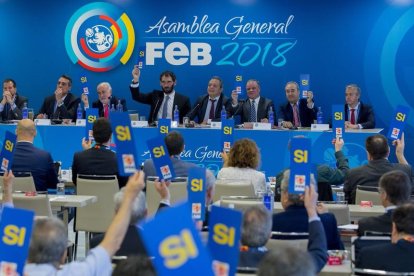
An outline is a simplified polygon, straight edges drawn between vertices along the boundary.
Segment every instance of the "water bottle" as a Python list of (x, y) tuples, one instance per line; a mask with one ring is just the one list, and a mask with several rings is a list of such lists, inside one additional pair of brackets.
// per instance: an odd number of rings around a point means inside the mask
[(28, 111), (27, 102), (24, 102), (24, 105), (22, 111), (22, 118), (24, 119), (28, 119)]
[(118, 100), (118, 103), (116, 108), (118, 112), (123, 112), (123, 105), (121, 104), (121, 100)]
[(271, 125), (272, 127), (274, 124), (274, 112), (271, 106), (269, 107), (268, 116), (268, 121)]
[(83, 119), (83, 111), (80, 103), (78, 104), (77, 113), (77, 119)]
[(179, 112), (177, 104), (176, 106), (175, 104), (173, 120), (177, 122), (179, 122)]
[(273, 212), (274, 200), (274, 194), (272, 190), (271, 189), (270, 185), (266, 184), (266, 189), (263, 194), (263, 203), (268, 210), (272, 212)]
[(115, 112), (116, 111), (115, 108), (114, 104), (111, 104), (110, 112)]
[(318, 106), (317, 119), (317, 124), (323, 124), (323, 113), (320, 106), (319, 108)]
[(225, 120), (226, 118), (227, 120), (227, 113), (224, 105), (222, 106), (221, 115), (221, 121)]

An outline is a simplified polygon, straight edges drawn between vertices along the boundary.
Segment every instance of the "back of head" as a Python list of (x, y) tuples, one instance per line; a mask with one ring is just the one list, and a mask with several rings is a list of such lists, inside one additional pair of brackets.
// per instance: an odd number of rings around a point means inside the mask
[(228, 166), (232, 167), (257, 169), (259, 165), (260, 153), (256, 144), (253, 140), (245, 138), (237, 140), (232, 147), (229, 153), (228, 160)]
[(386, 193), (388, 201), (394, 205), (400, 205), (405, 203), (409, 201), (411, 192), (411, 181), (409, 177), (405, 172), (399, 170), (395, 170), (386, 173), (380, 178), (379, 183), (380, 190), (382, 190)]
[(67, 245), (67, 230), (65, 226), (62, 221), (56, 218), (41, 218), (35, 220), (34, 226), (32, 232), (31, 240), (29, 250), (28, 263), (45, 264), (51, 264), (58, 267), (61, 262), (62, 257), (66, 249)]
[(182, 136), (179, 132), (175, 131), (170, 131), (166, 136), (164, 140), (169, 154), (170, 156), (179, 155), (184, 149), (184, 140)]
[(288, 192), (289, 188), (290, 170), (291, 169), (288, 169), (284, 171), (283, 176), (281, 183), (281, 190), (282, 196), (287, 194), (289, 203), (295, 205), (302, 205), (304, 204), (302, 196), (299, 194), (291, 194)]
[[(147, 209), (145, 196), (144, 192), (140, 191), (134, 200), (131, 210), (130, 225), (134, 225), (138, 222), (145, 218), (147, 214)], [(124, 186), (123, 188), (114, 195), (115, 209), (116, 213), (119, 209), (124, 198), (125, 188)]]
[(125, 260), (120, 261), (116, 266), (111, 276), (130, 276), (139, 275), (152, 276), (156, 276), (156, 273), (151, 261), (147, 256), (141, 255), (135, 256), (130, 256)]
[(389, 153), (389, 149), (388, 142), (387, 138), (383, 135), (379, 134), (375, 134), (377, 135), (369, 136), (366, 140), (366, 149), (369, 154), (373, 160), (383, 159), (388, 157)]
[(18, 141), (23, 140), (27, 140), (32, 141), (36, 134), (36, 130), (35, 125), (33, 121), (29, 119), (23, 119), (18, 122), (16, 130), (17, 139)]
[(97, 143), (101, 144), (106, 143), (110, 140), (112, 133), (111, 125), (108, 119), (101, 117), (96, 120), (93, 125), (93, 136), (96, 142)]
[(273, 251), (269, 251), (264, 257), (260, 263), (258, 267), (258, 276), (311, 276), (315, 275), (315, 268), (313, 260), (311, 256), (306, 252), (297, 248), (293, 248), (287, 247), (288, 248), (278, 249)]
[(260, 205), (250, 207), (244, 212), (243, 219), (241, 238), (242, 245), (245, 245), (251, 247), (260, 247), (265, 245), (270, 236), (272, 227), (272, 215), (264, 205), (260, 203)]
[(412, 203), (407, 203), (400, 206), (395, 209), (392, 215), (392, 220), (394, 224), (395, 222), (396, 229), (398, 233), (403, 234), (414, 235), (414, 204)]

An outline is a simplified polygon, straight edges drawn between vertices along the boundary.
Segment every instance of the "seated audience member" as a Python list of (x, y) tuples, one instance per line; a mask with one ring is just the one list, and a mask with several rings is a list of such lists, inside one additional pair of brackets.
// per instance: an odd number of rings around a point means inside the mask
[(36, 128), (34, 122), (29, 119), (24, 119), (18, 122), (16, 130), (17, 138), (17, 142), (15, 147), (12, 169), (15, 173), (20, 172), (29, 172), (32, 174), (37, 191), (47, 191), (48, 188), (52, 189), (56, 189), (56, 185), (58, 182), (57, 174), (55, 170), (53, 160), (49, 152), (36, 148), (33, 144), (34, 139), (37, 134)]
[(197, 117), (196, 123), (201, 124), (206, 124), (209, 120), (214, 121), (221, 121), (221, 112), (224, 105), (227, 114), (231, 107), (231, 103), (230, 99), (226, 97), (223, 93), (223, 82), (221, 78), (217, 76), (213, 76), (209, 81), (207, 91), (207, 95), (203, 95), (198, 98), (191, 111), (187, 115), (191, 121), (195, 120)]
[(360, 101), (361, 89), (355, 84), (351, 84), (346, 86), (345, 95), (346, 104), (345, 105), (345, 127), (353, 129), (370, 129), (375, 128), (375, 119), (374, 112), (371, 106), (365, 104)]
[(150, 105), (150, 113), (147, 121), (151, 124), (161, 118), (167, 118), (174, 119), (173, 114), (175, 106), (177, 106), (179, 111), (179, 118), (181, 123), (183, 118), (190, 111), (191, 107), (189, 98), (175, 91), (176, 77), (174, 73), (170, 71), (165, 71), (160, 74), (160, 84), (162, 91), (158, 90), (154, 90), (150, 93), (142, 93), (140, 90), (140, 85), (139, 81), (140, 75), (140, 70), (136, 64), (131, 74), (133, 78), (130, 89), (133, 100), (149, 105)]
[(250, 122), (268, 122), (268, 113), (271, 107), (274, 113), (274, 121), (277, 122), (275, 109), (274, 106), (273, 101), (260, 95), (260, 85), (259, 81), (254, 79), (249, 79), (246, 84), (246, 91), (248, 99), (241, 103), (238, 102), (238, 92), (235, 90), (233, 90), (231, 95), (232, 99), (232, 108), (231, 112), (232, 116), (241, 115), (241, 123)]
[(318, 196), (315, 190), (314, 184), (311, 184), (309, 188), (305, 187), (304, 203), (308, 217), (309, 230), (308, 253), (296, 248), (285, 248), (274, 251), (269, 251), (263, 258), (259, 265), (258, 275), (279, 275), (283, 276), (300, 275), (314, 275), (322, 270), (326, 263), (328, 257), (327, 252), (327, 244), (324, 229), (317, 213), (317, 200)]
[(368, 164), (349, 170), (349, 171), (344, 183), (344, 190), (346, 198), (350, 204), (355, 204), (356, 186), (378, 187), (378, 182), (381, 176), (385, 173), (392, 170), (400, 170), (405, 172), (411, 179), (411, 186), (413, 186), (413, 181), (414, 177), (412, 168), (408, 163), (404, 156), (404, 148), (405, 146), (403, 133), (401, 140), (392, 141), (395, 146), (395, 152), (399, 163), (391, 163), (388, 159), (390, 153), (390, 149), (388, 145), (388, 141), (386, 137), (380, 134), (378, 134), (367, 137), (365, 145), (368, 157)]
[[(146, 217), (147, 213), (146, 204), (145, 193), (141, 191), (137, 195), (134, 199), (133, 203), (131, 207), (131, 216), (128, 228), (125, 236), (119, 249), (115, 254), (117, 256), (124, 256), (139, 255), (141, 254), (147, 256), (147, 252), (145, 248), (137, 228), (138, 223)], [(123, 201), (125, 196), (125, 188), (123, 188), (114, 195), (115, 207), (115, 213), (118, 212)], [(91, 239), (90, 244), (90, 248), (94, 248), (100, 244), (104, 238), (104, 234), (97, 234)]]
[(22, 111), (25, 102), (27, 105), (28, 99), (25, 97), (21, 96), (17, 93), (16, 82), (11, 79), (5, 79), (3, 82), (3, 95), (0, 104), (0, 121), (18, 120), (22, 119)]
[[(303, 195), (297, 194), (289, 194), (288, 190), (289, 182), (290, 170), (286, 170), (283, 175), (281, 186), (281, 203), (285, 211), (273, 215), (273, 224), (272, 231), (287, 232), (308, 232), (308, 215), (305, 207), (304, 206)], [(319, 214), (319, 216), (324, 228), (326, 236), (327, 244), (329, 250), (342, 249), (344, 248), (339, 235), (336, 219), (334, 215), (330, 213), (322, 213), (324, 214)]]
[[(182, 136), (179, 132), (175, 131), (171, 131), (166, 135), (164, 139), (167, 149), (169, 155), (172, 162), (173, 168), (177, 177), (188, 177), (189, 169), (192, 168), (197, 167), (197, 165), (193, 163), (181, 160), (180, 155), (184, 149), (184, 140)], [(157, 176), (156, 171), (152, 159), (147, 159), (144, 163), (143, 170), (146, 176)], [(206, 170), (206, 181), (208, 187), (214, 187), (215, 182), (215, 178), (213, 174), (210, 170)], [(212, 193), (213, 191), (207, 190), (207, 193)]]
[(90, 139), (89, 141), (82, 140), (83, 151), (75, 153), (73, 158), (72, 169), (72, 181), (76, 186), (78, 174), (91, 175), (116, 175), (118, 179), (119, 187), (123, 187), (127, 181), (126, 177), (119, 176), (118, 165), (116, 155), (110, 148), (109, 145), (112, 133), (110, 122), (105, 118), (98, 118), (93, 125), (93, 136), (96, 144), (93, 147)]
[[(98, 99), (92, 103), (92, 108), (97, 108), (99, 112), (99, 117), (109, 118), (109, 113), (112, 106), (117, 109), (118, 104), (119, 100), (122, 105), (123, 111), (127, 111), (127, 108), (125, 99), (118, 99), (112, 95), (112, 88), (109, 82), (100, 82), (97, 87)], [(82, 93), (81, 99), (84, 104), (85, 109), (90, 107), (89, 102), (88, 95)]]
[(80, 104), (80, 99), (70, 92), (72, 81), (70, 77), (66, 75), (62, 75), (57, 82), (56, 89), (53, 95), (46, 97), (42, 105), (36, 118), (40, 119), (44, 118), (55, 119), (69, 119), (76, 120), (76, 113), (79, 102)]
[(27, 262), (25, 266), (25, 275), (111, 275), (112, 269), (111, 258), (118, 250), (122, 242), (127, 231), (131, 214), (132, 205), (138, 193), (142, 190), (145, 185), (143, 172), (137, 172), (130, 177), (125, 190), (125, 195), (120, 207), (108, 229), (102, 242), (95, 248), (89, 251), (88, 255), (84, 261), (80, 262), (73, 262), (63, 265), (66, 256), (67, 240), (67, 229), (61, 220), (54, 218), (42, 218), (36, 220), (32, 231), (32, 235), (29, 248), (29, 253)]
[(265, 175), (261, 172), (257, 170), (259, 165), (260, 159), (260, 153), (258, 148), (255, 142), (250, 139), (244, 138), (236, 141), (230, 150), (228, 157), (227, 158), (225, 152), (223, 155), (224, 160), (224, 164), (222, 169), (218, 172), (217, 179), (233, 179), (250, 180), (254, 187), (256, 194), (261, 191), (265, 191), (266, 185)]
[(0, 223), (1, 221), (3, 207), (13, 207), (12, 187), (13, 186), (14, 176), (12, 172), (13, 171), (5, 171), (2, 177), (3, 177), (3, 187), (2, 191), (3, 195), (1, 204), (0, 205)]
[(287, 128), (302, 127), (310, 127), (312, 123), (316, 120), (316, 115), (317, 111), (314, 106), (313, 95), (312, 91), (308, 91), (307, 99), (302, 98), (301, 100), (299, 97), (299, 87), (297, 83), (293, 81), (291, 81), (286, 84), (285, 89), (286, 96), (288, 103), (281, 105), (279, 109), (278, 118), (283, 119), (283, 127)]
[(379, 181), (379, 189), (382, 205), (385, 207), (386, 213), (376, 217), (370, 217), (364, 218), (358, 221), (358, 235), (363, 235), (366, 231), (387, 233), (391, 233), (392, 225), (391, 217), (394, 210), (399, 206), (409, 201), (411, 192), (411, 183), (407, 174), (402, 171), (396, 170), (384, 174)]
[(131, 256), (126, 259), (119, 262), (114, 269), (112, 276), (133, 276), (137, 275), (148, 276), (155, 276), (157, 275), (155, 270), (150, 259), (145, 255), (141, 255), (137, 256)]
[(392, 215), (392, 234), (391, 243), (366, 247), (361, 250), (355, 265), (358, 268), (363, 268), (381, 270), (396, 272), (414, 272), (414, 264), (413, 260), (414, 252), (414, 207), (413, 203), (407, 203), (396, 208)]

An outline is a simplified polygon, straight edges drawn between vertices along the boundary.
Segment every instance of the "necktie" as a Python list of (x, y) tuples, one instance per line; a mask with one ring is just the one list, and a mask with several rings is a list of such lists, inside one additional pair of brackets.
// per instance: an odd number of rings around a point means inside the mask
[(255, 104), (255, 100), (253, 100), (251, 101), (250, 116), (250, 122), (255, 122), (257, 121), (256, 110)]
[(162, 118), (167, 118), (168, 110), (168, 104), (170, 97), (167, 95), (165, 99), (162, 111)]
[(355, 109), (351, 109), (351, 115), (350, 122), (351, 124), (355, 124)]
[(300, 121), (298, 108), (296, 102), (293, 106), (293, 110), (294, 124), (295, 127), (299, 127), (300, 125)]
[(214, 104), (216, 100), (214, 99), (210, 99), (211, 103), (211, 106), (209, 114), (209, 119), (213, 120), (215, 117), (215, 108)]
[(107, 118), (109, 117), (109, 106), (110, 105), (106, 104), (104, 106), (104, 117)]

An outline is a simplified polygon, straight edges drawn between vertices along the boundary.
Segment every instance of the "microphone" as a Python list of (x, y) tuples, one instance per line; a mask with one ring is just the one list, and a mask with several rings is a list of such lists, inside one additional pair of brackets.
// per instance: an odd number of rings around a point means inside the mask
[(200, 107), (202, 102), (198, 103), (186, 116), (187, 117), (189, 117), (191, 121), (192, 118), (191, 118), (194, 112), (195, 114), (196, 110), (197, 112), (199, 108)]
[(235, 114), (236, 116), (237, 114), (240, 110), (244, 104), (246, 100), (239, 100), (238, 102), (238, 106), (236, 110), (231, 117), (232, 118), (234, 118)]
[(156, 110), (158, 105), (160, 101), (160, 97), (158, 97), (156, 104), (154, 108), (153, 113), (151, 117), (152, 122), (151, 125), (155, 122)]

